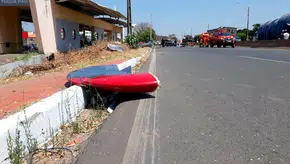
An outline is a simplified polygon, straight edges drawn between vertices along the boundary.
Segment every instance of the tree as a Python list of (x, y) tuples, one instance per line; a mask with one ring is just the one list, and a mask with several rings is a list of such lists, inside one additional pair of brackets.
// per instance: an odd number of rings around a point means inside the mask
[(151, 25), (149, 23), (143, 22), (138, 24), (134, 27), (134, 31), (133, 32), (137, 34), (147, 29), (151, 29)]
[(243, 42), (244, 41), (246, 40), (246, 33), (240, 32), (241, 33), (237, 33), (237, 36), (239, 36)]
[(258, 31), (261, 26), (261, 24), (257, 23), (258, 24), (253, 24), (252, 28), (253, 26), (253, 30), (251, 30), (255, 33)]
[(175, 40), (177, 41), (178, 39), (175, 34), (172, 34), (168, 36), (170, 38), (168, 39)]
[(186, 35), (184, 36), (185, 42), (192, 42), (193, 41), (193, 37), (190, 35)]
[[(246, 36), (247, 30), (246, 28), (242, 29), (237, 30), (237, 36), (239, 36), (243, 42), (244, 41), (246, 40)], [(250, 35), (250, 30), (249, 32), (249, 37)], [(250, 38), (251, 38), (251, 37), (250, 36)]]
[[(142, 31), (137, 34), (137, 37), (138, 41), (143, 42), (149, 42), (150, 40), (151, 29), (146, 29)], [(154, 30), (152, 30), (152, 39), (155, 40), (156, 36), (156, 34)]]
[(200, 35), (195, 35), (193, 39), (195, 43), (196, 42), (199, 40), (200, 40)]
[(138, 41), (142, 42), (146, 42), (150, 41), (151, 29), (152, 31), (152, 39), (155, 40), (156, 38), (156, 33), (154, 29), (152, 29), (151, 25), (148, 23), (139, 23), (141, 24), (137, 24), (134, 28), (134, 33), (136, 36), (138, 40)]

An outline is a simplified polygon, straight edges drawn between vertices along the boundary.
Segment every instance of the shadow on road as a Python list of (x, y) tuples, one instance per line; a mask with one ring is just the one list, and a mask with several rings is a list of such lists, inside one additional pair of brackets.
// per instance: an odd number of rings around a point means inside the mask
[(116, 107), (122, 103), (130, 101), (140, 100), (142, 99), (146, 99), (155, 98), (155, 96), (153, 96), (147, 93), (119, 93), (116, 103)]

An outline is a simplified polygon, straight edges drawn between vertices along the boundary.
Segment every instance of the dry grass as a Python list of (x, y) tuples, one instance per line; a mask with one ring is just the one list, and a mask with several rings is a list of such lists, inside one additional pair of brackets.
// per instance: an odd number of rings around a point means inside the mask
[(61, 131), (50, 140), (47, 146), (57, 148), (66, 148), (67, 150), (62, 149), (58, 149), (46, 151), (44, 150), (46, 149), (44, 145), (40, 147), (44, 151), (38, 151), (34, 156), (34, 162), (32, 163), (42, 164), (67, 163), (71, 163), (72, 157), (75, 157), (79, 153), (80, 147), (79, 149), (80, 144), (85, 140), (97, 129), (98, 129), (108, 116), (108, 114), (105, 110), (101, 110), (89, 109), (82, 112), (76, 121), (79, 127), (79, 131), (77, 133), (74, 129), (76, 125), (74, 123), (66, 125), (61, 127)]
[[(110, 61), (115, 60), (124, 60), (139, 56), (144, 53), (150, 48), (130, 49), (124, 45), (120, 45), (126, 50), (123, 52), (116, 52), (110, 51), (106, 49), (108, 42), (99, 42), (98, 44), (86, 47), (79, 50), (75, 50), (67, 53), (59, 53), (55, 54), (55, 59), (52, 61), (44, 61), (42, 64), (23, 67), (22, 66), (21, 71), (15, 69), (15, 73), (6, 79), (0, 80), (0, 84), (5, 84), (10, 83), (16, 81), (28, 79), (40, 76), (54, 72), (58, 72), (71, 71), (79, 69), (88, 66), (105, 64)], [(31, 76), (24, 76), (23, 73), (27, 72), (30, 71), (35, 75)], [(20, 72), (22, 73), (20, 76), (19, 73)]]

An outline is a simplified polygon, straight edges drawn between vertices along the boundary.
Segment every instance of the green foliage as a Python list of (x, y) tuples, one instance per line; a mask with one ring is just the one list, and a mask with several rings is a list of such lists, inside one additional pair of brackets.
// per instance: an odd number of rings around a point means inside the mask
[(33, 157), (33, 153), (36, 151), (37, 147), (37, 143), (38, 145), (36, 138), (33, 138), (30, 128), (30, 124), (31, 124), (30, 120), (28, 120), (25, 110), (24, 109), (25, 120), (24, 122), (20, 122), (22, 126), (24, 129), (25, 136), (26, 138), (28, 153), (29, 153), (28, 160), (29, 163), (32, 163)]
[(137, 45), (138, 41), (136, 36), (134, 35), (130, 35), (126, 37), (125, 42), (126, 43), (127, 43), (129, 47), (133, 49), (137, 48)]
[[(137, 38), (140, 42), (144, 42), (146, 43), (150, 41), (151, 29), (147, 28), (149, 29), (145, 29), (141, 31), (137, 32)], [(155, 40), (156, 38), (156, 33), (152, 28), (152, 39)]]
[(200, 40), (200, 35), (195, 35), (193, 39), (195, 43), (196, 42), (199, 40)]
[(26, 60), (30, 59), (31, 57), (39, 54), (38, 52), (30, 51), (26, 52), (25, 54), (15, 57), (12, 58), (13, 61), (17, 61)]
[(76, 121), (72, 123), (73, 129), (73, 133), (77, 134), (81, 132), (82, 130), (80, 119), (80, 116), (77, 116), (76, 119)]
[(258, 31), (261, 26), (261, 24), (253, 24), (253, 30), (251, 30), (255, 33)]
[(238, 34), (236, 35), (240, 37), (242, 41), (245, 41), (246, 39), (246, 33), (242, 32), (238, 32), (240, 33), (236, 33)]
[(24, 112), (25, 116), (25, 120), (20, 122), (20, 124), (23, 128), (26, 139), (25, 139), (27, 143), (26, 148), (24, 145), (20, 138), (20, 131), (17, 126), (15, 136), (15, 138), (12, 137), (9, 131), (8, 132), (7, 143), (8, 151), (10, 162), (14, 164), (18, 164), (22, 163), (26, 160), (25, 153), (26, 149), (28, 150), (28, 157), (26, 162), (31, 163), (32, 163), (33, 159), (33, 155), (37, 149), (37, 140), (32, 136), (30, 128), (30, 121), (27, 117), (25, 111)]
[[(261, 24), (253, 24), (253, 29), (248, 31), (249, 38), (251, 41), (256, 34), (261, 26)], [(246, 40), (246, 36), (247, 30), (246, 28), (242, 29), (237, 30), (237, 36), (241, 37), (241, 38), (243, 41)]]
[(7, 144), (8, 148), (8, 153), (10, 161), (10, 163), (15, 164), (20, 164), (24, 161), (24, 157), (25, 147), (20, 139), (20, 129), (19, 131), (17, 127), (16, 130), (16, 135), (14, 140), (9, 131), (8, 132)]

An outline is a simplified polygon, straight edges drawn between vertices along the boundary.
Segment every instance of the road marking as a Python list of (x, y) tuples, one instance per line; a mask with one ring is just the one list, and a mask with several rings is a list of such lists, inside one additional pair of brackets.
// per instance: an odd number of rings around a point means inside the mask
[(290, 62), (285, 61), (277, 60), (268, 59), (255, 57), (245, 56), (240, 56), (238, 57), (250, 59), (260, 60), (273, 62), (286, 64), (290, 64)]
[(257, 87), (249, 85), (243, 84), (236, 84), (237, 86), (241, 86), (247, 88), (255, 88)]
[[(159, 126), (156, 125), (159, 125), (158, 114), (159, 113), (157, 108), (157, 104), (158, 90), (155, 92), (155, 94), (154, 111), (153, 111), (154, 116), (153, 121), (153, 127), (152, 144), (151, 160), (151, 164), (153, 164), (160, 163), (155, 161), (156, 160), (156, 146), (157, 148), (157, 154), (158, 152), (157, 157), (158, 157), (157, 159), (160, 160), (160, 144), (159, 140), (160, 142), (159, 133)], [(155, 75), (156, 73), (156, 65), (155, 67)]]
[(145, 164), (146, 156), (146, 150), (148, 142), (149, 136), (148, 137), (149, 131), (150, 121), (151, 111), (152, 105), (152, 101), (148, 101), (149, 105), (149, 107), (150, 108), (146, 109), (150, 111), (146, 113), (148, 113), (146, 116), (146, 123), (147, 121), (145, 129), (145, 134), (144, 138), (145, 142), (143, 146), (142, 155), (142, 159), (141, 157), (142, 161), (142, 164)]
[(269, 99), (273, 101), (281, 102), (285, 102), (285, 100), (281, 98), (274, 96), (276, 97), (272, 96), (273, 97), (269, 96), (268, 97)]
[[(153, 99), (146, 99), (140, 100), (136, 113), (131, 131), (125, 152), (122, 162), (122, 164), (135, 164), (140, 163), (145, 164), (150, 163), (146, 160), (151, 158), (151, 163), (155, 164), (156, 152), (156, 146), (158, 150), (158, 160), (160, 155), (159, 153), (160, 147), (159, 141), (158, 128), (157, 123), (158, 125), (157, 108), (156, 106), (157, 102), (157, 95), (155, 98), (155, 102), (153, 102)], [(156, 74), (156, 53), (154, 48), (152, 55), (152, 59), (149, 65), (149, 72)], [(152, 147), (147, 144), (152, 142)], [(150, 157), (147, 153), (151, 153)], [(153, 116), (153, 122), (151, 120)], [(150, 151), (146, 151), (146, 149), (149, 150)]]
[(201, 81), (206, 81), (207, 82), (211, 81), (211, 79), (205, 78), (200, 78)]

